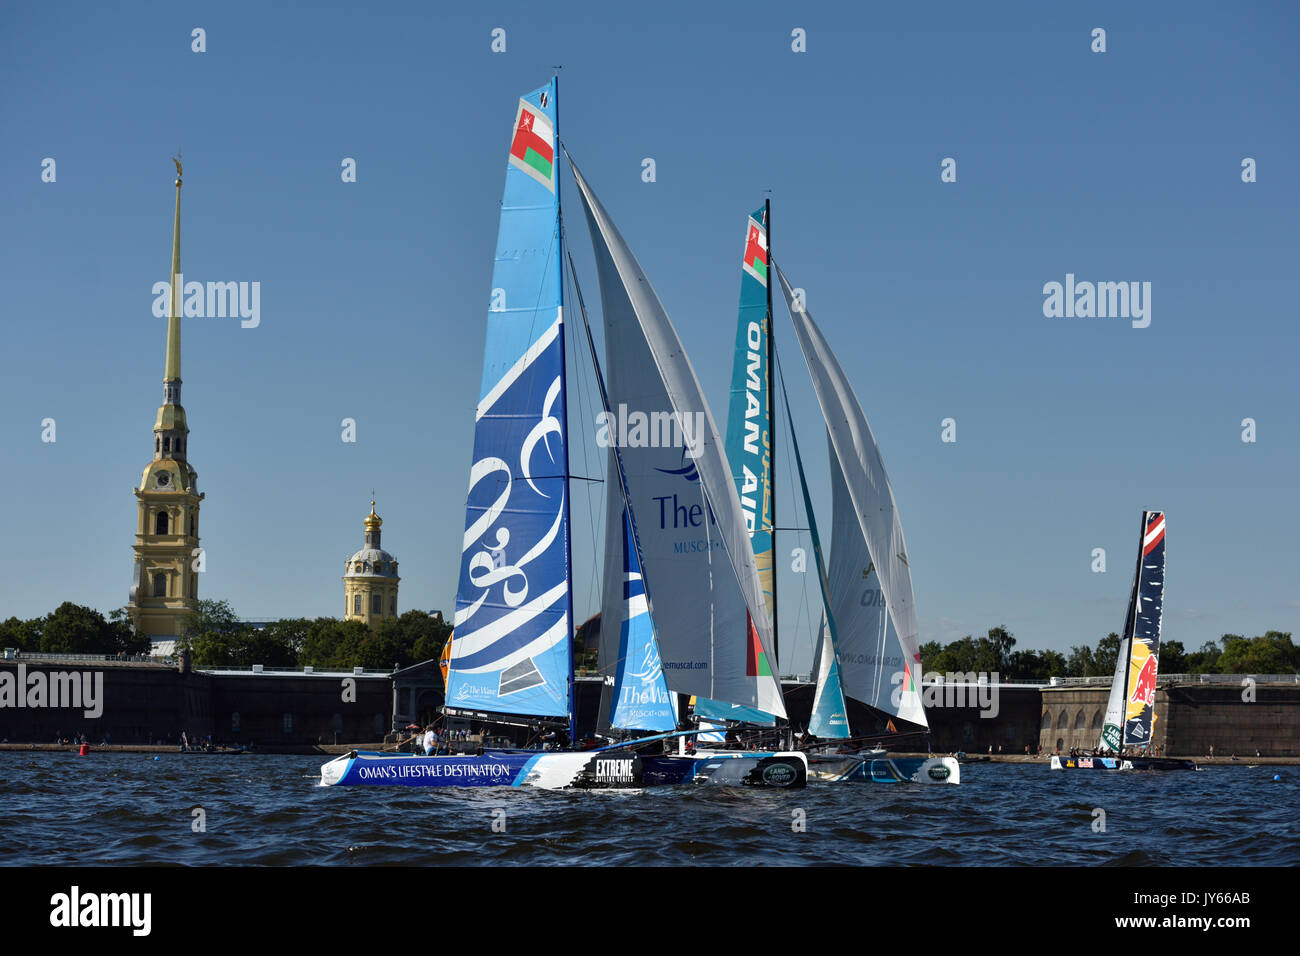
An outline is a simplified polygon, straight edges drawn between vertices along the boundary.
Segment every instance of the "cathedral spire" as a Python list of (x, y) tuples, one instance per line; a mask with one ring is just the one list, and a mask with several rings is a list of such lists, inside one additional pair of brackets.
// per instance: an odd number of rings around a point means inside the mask
[(178, 150), (174, 160), (175, 166), (175, 220), (172, 226), (172, 277), (169, 281), (172, 303), (168, 309), (168, 319), (166, 323), (166, 366), (162, 375), (163, 382), (181, 381), (181, 291), (178, 287), (177, 277), (181, 274), (181, 157)]
[(177, 174), (175, 182), (176, 190), (172, 260), (170, 279), (170, 303), (167, 333), (164, 383), (181, 382), (180, 327), (182, 291), (177, 280), (181, 273), (180, 266), (180, 215), (182, 176), (182, 168), (179, 156), (173, 159)]
[(187, 460), (188, 430), (185, 411), (181, 404), (180, 331), (183, 280), (180, 271), (180, 195), (182, 172), (179, 154), (174, 160), (176, 196), (164, 382), (164, 397), (153, 426), (153, 457), (142, 473), (140, 485), (134, 489), (137, 505), (134, 572), (127, 607), (136, 633), (158, 640), (171, 640), (184, 635), (189, 616), (197, 605), (199, 576), (203, 568), (203, 553), (199, 545), (199, 508), (205, 496), (197, 491), (197, 473)]
[(183, 284), (180, 267), (180, 201), (182, 181), (182, 167), (179, 156), (173, 159), (176, 169), (176, 192), (171, 273), (164, 381), (164, 396), (154, 424), (154, 445), (155, 459), (167, 458), (185, 461), (188, 430), (185, 412), (181, 402), (181, 353), (180, 349), (182, 288)]

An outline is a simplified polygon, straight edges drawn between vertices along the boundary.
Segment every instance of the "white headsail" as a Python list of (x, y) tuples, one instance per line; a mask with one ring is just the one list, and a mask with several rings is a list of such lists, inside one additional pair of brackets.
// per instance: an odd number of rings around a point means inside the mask
[[(858, 399), (824, 336), (777, 266), (777, 272), (830, 436), (833, 481), (835, 488), (830, 574), (844, 694), (874, 704), (887, 691), (888, 702), (878, 705), (906, 720), (928, 726), (920, 695), (920, 653), (910, 569), (898, 512), (879, 449)], [(848, 604), (859, 602), (872, 574), (879, 582), (879, 589), (901, 653), (900, 667), (888, 672), (883, 690), (878, 682), (880, 630), (886, 623), (870, 626), (868, 608), (851, 609)]]
[(713, 417), (679, 337), (652, 286), (597, 197), (569, 159), (588, 216), (600, 281), (606, 344), (606, 375), (610, 413), (604, 420), (604, 438), (621, 446), (628, 500), (636, 522), (644, 580), (668, 687), (673, 691), (756, 708), (780, 716), (786, 715), (775, 670), (770, 625), (739, 498)]
[[(1131, 641), (1126, 633), (1120, 640), (1117, 652), (1117, 659), (1098, 749), (1118, 753), (1121, 749), (1122, 732), (1125, 716), (1125, 707), (1124, 684), (1130, 656)], [(1132, 614), (1132, 602), (1130, 602), (1130, 619)]]

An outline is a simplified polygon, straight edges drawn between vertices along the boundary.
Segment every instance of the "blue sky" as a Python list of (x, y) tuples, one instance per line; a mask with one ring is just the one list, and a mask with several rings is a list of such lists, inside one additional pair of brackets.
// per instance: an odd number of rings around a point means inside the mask
[[(184, 147), (183, 267), (188, 279), (261, 282), (261, 325), (251, 330), (228, 318), (185, 322), (183, 388), (203, 503), (201, 596), (228, 598), (244, 617), (342, 615), (342, 561), (359, 546), (372, 486), (402, 573), (401, 607), (452, 609), (505, 150), (517, 100), (561, 65), (561, 135), (636, 252), (678, 327), (721, 423), (725, 410), (745, 216), (773, 191), (773, 252), (838, 351), (882, 446), (907, 535), (923, 639), (950, 639), (1005, 623), (1028, 648), (1090, 643), (1122, 624), (1142, 508), (1165, 509), (1169, 524), (1165, 636), (1195, 647), (1226, 632), (1300, 631), (1296, 299), (1300, 10), (1290, 4), (741, 4), (275, 5), (227, 4), (7, 5), (0, 11), (0, 291), (4, 292), (4, 374), (0, 378), (1, 617), (40, 615), (67, 599), (109, 610), (126, 603), (138, 485), (161, 392), (164, 322), (152, 316), (152, 284), (167, 277), (173, 195), (170, 155)], [(1082, 280), (1152, 282), (1152, 323), (1044, 317), (1042, 285), (1070, 273)], [(787, 317), (778, 312), (778, 340), (816, 499), (830, 499), (818, 412)], [(596, 601), (587, 491), (574, 497), (577, 602), (587, 611)], [(597, 297), (588, 241), (571, 180), (565, 186), (570, 235), (588, 299)], [(806, 576), (783, 575), (783, 636), (800, 631)], [(778, 507), (793, 515), (787, 454)], [(340, 182), (342, 158), (357, 159), (358, 182)], [(939, 182), (944, 157), (957, 160), (957, 183)], [(1257, 160), (1258, 182), (1241, 182), (1242, 158)], [(357, 420), (358, 442), (339, 440), (344, 417)], [(1092, 28), (1106, 29), (1106, 53), (1090, 52)], [(945, 417), (957, 419), (957, 442), (939, 441)], [(1096, 547), (1107, 549), (1108, 573), (1090, 571)], [(206, 29), (207, 52), (191, 52), (192, 28)], [(807, 31), (807, 53), (791, 51), (792, 29)], [(56, 159), (57, 182), (41, 182), (43, 158)], [(57, 442), (40, 441), (45, 417), (57, 420)], [(657, 182), (641, 182), (643, 158), (656, 160)], [(1245, 417), (1257, 421), (1257, 442), (1240, 440)], [(506, 53), (489, 50), (496, 27), (506, 30)]]

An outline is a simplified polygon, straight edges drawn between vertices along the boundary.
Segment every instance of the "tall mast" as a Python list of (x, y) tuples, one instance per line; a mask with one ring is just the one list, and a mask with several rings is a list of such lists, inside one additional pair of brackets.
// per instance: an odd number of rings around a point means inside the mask
[(772, 598), (771, 607), (774, 663), (777, 671), (776, 678), (780, 689), (779, 620), (777, 597), (779, 570), (776, 545), (776, 428), (775, 376), (774, 367), (774, 328), (772, 298), (772, 248), (770, 198), (765, 200), (764, 223), (767, 233), (767, 259), (769, 266), (766, 287), (766, 339), (768, 387), (767, 391), (769, 434), (769, 492), (771, 503)]
[[(559, 224), (557, 228), (557, 255), (559, 259), (561, 279), (559, 283), (560, 317), (560, 354), (562, 387), (560, 392), (562, 405), (561, 420), (564, 424), (565, 530), (565, 573), (568, 591), (568, 688), (569, 710), (569, 742), (571, 747), (576, 746), (576, 714), (577, 708), (575, 675), (573, 582), (571, 524), (571, 501), (567, 401), (567, 375), (563, 309), (564, 305), (563, 292), (564, 233), (561, 194), (561, 178), (559, 172), (559, 150), (555, 150), (555, 182), (557, 206), (559, 210)], [(554, 78), (555, 90), (555, 144), (559, 146), (558, 70)]]

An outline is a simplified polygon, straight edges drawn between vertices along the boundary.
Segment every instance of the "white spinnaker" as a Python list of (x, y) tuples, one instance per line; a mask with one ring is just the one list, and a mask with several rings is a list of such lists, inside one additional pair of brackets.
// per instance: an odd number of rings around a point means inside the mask
[[(669, 690), (751, 707), (784, 717), (785, 710), (775, 670), (771, 628), (739, 497), (715, 422), (685, 350), (655, 291), (602, 205), (570, 158), (590, 227), (601, 286), (609, 408), (618, 420), (610, 424), (609, 439), (621, 439), (620, 425), (629, 425), (629, 440), (620, 446), (628, 497), (637, 526), (645, 584)], [(680, 431), (691, 431), (692, 456), (683, 443), (671, 444), (632, 442), (631, 417), (659, 415), (657, 435), (675, 419)], [(758, 653), (751, 649), (751, 626)]]
[[(846, 516), (846, 506), (837, 507), (834, 514), (830, 575), (836, 577), (836, 544), (856, 523), (874, 569), (902, 654), (902, 667), (887, 675), (892, 710), (902, 718), (928, 727), (920, 694), (921, 685), (919, 641), (909, 563), (898, 513), (883, 461), (862, 407), (828, 343), (806, 309), (795, 298), (792, 288), (780, 268), (776, 269), (831, 440), (834, 476), (837, 465), (852, 511)], [(845, 694), (861, 700), (868, 690), (860, 668), (856, 681), (850, 678), (846, 659), (851, 656), (848, 650), (860, 637), (841, 620), (839, 607), (834, 609)], [(878, 635), (867, 631), (865, 642), (874, 645)], [(853, 570), (860, 576), (865, 565)]]

